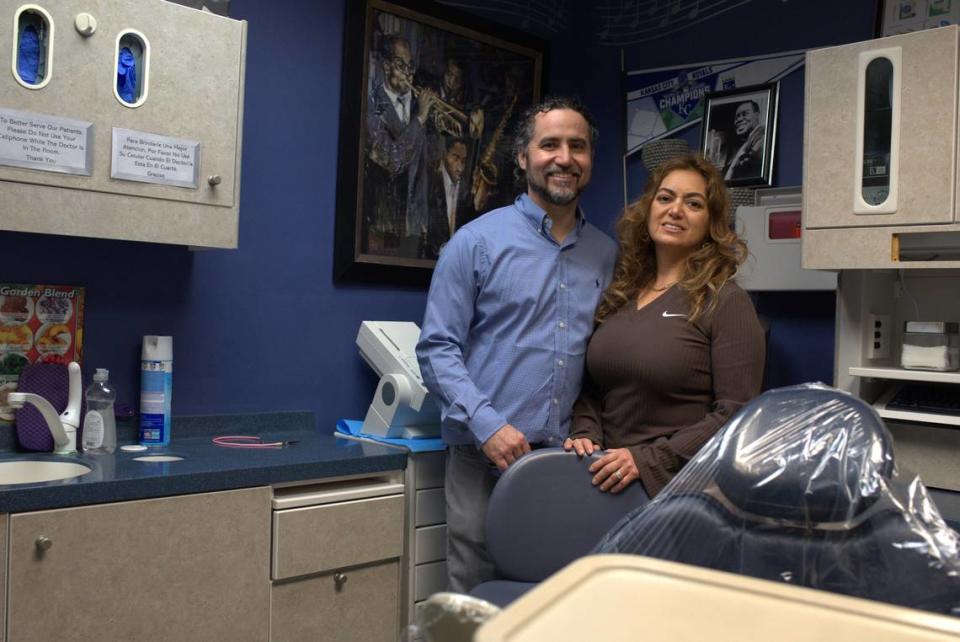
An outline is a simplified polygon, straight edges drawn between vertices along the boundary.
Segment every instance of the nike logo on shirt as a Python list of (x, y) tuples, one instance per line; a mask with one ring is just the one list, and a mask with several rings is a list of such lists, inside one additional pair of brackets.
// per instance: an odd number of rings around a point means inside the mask
[(669, 313), (665, 310), (662, 314), (663, 318), (676, 317), (684, 317), (688, 316), (686, 314), (676, 313)]

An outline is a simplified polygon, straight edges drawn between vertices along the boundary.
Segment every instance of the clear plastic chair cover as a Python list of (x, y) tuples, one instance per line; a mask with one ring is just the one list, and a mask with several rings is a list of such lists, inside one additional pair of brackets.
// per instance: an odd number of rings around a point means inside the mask
[(873, 408), (858, 398), (822, 384), (807, 384), (768, 391), (740, 410), (649, 505), (628, 515), (606, 535), (593, 552), (639, 554), (827, 591), (945, 613), (960, 614), (960, 561), (957, 534), (947, 526), (919, 478), (898, 472), (894, 462), (892, 438)]

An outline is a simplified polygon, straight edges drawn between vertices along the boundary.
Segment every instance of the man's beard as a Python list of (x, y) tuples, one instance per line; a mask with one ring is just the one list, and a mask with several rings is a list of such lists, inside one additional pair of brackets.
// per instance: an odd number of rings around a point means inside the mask
[[(542, 197), (545, 201), (554, 205), (565, 206), (570, 204), (577, 200), (581, 194), (585, 186), (580, 185), (568, 190), (561, 190), (551, 189), (546, 182), (541, 183), (537, 181), (528, 173), (527, 176), (527, 182), (528, 188)], [(578, 180), (580, 175), (576, 174)], [(545, 177), (549, 172), (545, 172)]]

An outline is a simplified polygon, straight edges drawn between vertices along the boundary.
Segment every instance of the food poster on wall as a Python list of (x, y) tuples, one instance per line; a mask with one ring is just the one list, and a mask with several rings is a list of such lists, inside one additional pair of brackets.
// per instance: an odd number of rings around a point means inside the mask
[[(67, 363), (71, 361), (81, 362), (82, 351), (84, 288), (71, 286), (0, 283), (0, 393), (15, 390), (21, 373), (27, 365), (38, 362)], [(0, 403), (0, 422), (11, 422), (15, 420), (14, 409)]]

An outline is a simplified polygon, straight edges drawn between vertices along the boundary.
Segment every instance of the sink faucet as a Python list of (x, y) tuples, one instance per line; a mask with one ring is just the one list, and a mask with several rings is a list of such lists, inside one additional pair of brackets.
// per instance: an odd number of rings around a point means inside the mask
[(81, 387), (81, 370), (78, 362), (70, 362), (68, 366), (68, 401), (65, 411), (59, 415), (50, 403), (43, 397), (34, 393), (12, 392), (8, 394), (7, 402), (11, 407), (19, 409), (23, 407), (25, 403), (29, 403), (36, 407), (42, 415), (55, 442), (54, 454), (71, 454), (76, 453), (76, 441), (77, 431), (80, 421)]

